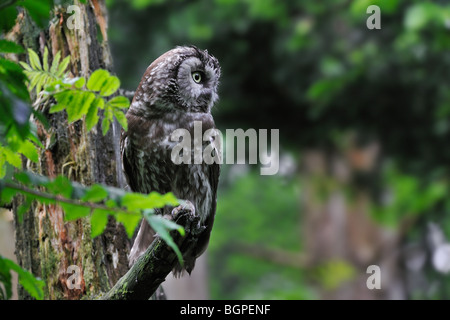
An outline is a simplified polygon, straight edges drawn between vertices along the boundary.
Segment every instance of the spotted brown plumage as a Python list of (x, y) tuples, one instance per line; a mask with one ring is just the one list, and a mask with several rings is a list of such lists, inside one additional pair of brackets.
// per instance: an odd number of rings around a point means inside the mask
[[(122, 133), (121, 144), (123, 167), (129, 186), (133, 192), (148, 193), (156, 191), (162, 194), (172, 191), (178, 199), (189, 200), (204, 229), (200, 235), (196, 247), (184, 256), (184, 269), (190, 273), (194, 267), (196, 258), (202, 254), (207, 247), (214, 220), (219, 174), (220, 169), (218, 163), (208, 164), (204, 162), (200, 164), (175, 164), (171, 158), (172, 148), (179, 142), (169, 139), (175, 129), (186, 129), (194, 138), (194, 120), (202, 123), (202, 134), (207, 130), (216, 127), (210, 110), (218, 99), (217, 88), (220, 75), (220, 68), (217, 60), (207, 52), (194, 47), (178, 47), (167, 52), (154, 61), (147, 69), (142, 78), (126, 116), (128, 121), (128, 131)], [(154, 233), (144, 219), (141, 225), (130, 253), (129, 260), (131, 265), (142, 255), (154, 239)], [(159, 214), (171, 214), (172, 208), (167, 207), (155, 212)], [(175, 275), (179, 275), (183, 270), (179, 264), (173, 270)]]

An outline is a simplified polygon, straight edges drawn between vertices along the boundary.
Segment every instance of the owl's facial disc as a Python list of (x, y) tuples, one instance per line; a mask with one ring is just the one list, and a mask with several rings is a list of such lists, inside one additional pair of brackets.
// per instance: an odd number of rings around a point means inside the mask
[(208, 64), (205, 65), (198, 57), (189, 57), (182, 62), (179, 67), (177, 79), (180, 97), (181, 97), (189, 111), (202, 112), (209, 112), (211, 108), (218, 98), (217, 91), (217, 76), (215, 70)]

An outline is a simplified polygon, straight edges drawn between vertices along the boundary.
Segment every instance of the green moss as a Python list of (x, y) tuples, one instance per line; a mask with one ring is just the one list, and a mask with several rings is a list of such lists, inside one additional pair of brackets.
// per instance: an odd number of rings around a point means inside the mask
[(26, 21), (26, 23), (22, 23), (20, 24), (21, 28), (20, 34), (24, 35), (23, 36), (23, 40), (22, 41), (25, 48), (30, 48), (36, 51), (39, 49), (37, 39), (39, 39), (39, 34), (41, 30), (40, 29), (31, 18), (27, 15), (26, 14), (24, 18)]
[(58, 299), (62, 298), (62, 293), (58, 290), (54, 288), (58, 288), (60, 263), (63, 258), (63, 253), (55, 250), (50, 241), (48, 237), (40, 242), (39, 250), (40, 256), (41, 277), (45, 281), (47, 285), (44, 289), (45, 293), (45, 299)]

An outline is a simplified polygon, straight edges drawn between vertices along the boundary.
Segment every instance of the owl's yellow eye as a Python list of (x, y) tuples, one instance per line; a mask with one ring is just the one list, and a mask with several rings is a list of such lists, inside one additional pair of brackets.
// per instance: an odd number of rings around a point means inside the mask
[(202, 74), (202, 73), (197, 71), (192, 73), (192, 77), (195, 83), (201, 83), (203, 79)]

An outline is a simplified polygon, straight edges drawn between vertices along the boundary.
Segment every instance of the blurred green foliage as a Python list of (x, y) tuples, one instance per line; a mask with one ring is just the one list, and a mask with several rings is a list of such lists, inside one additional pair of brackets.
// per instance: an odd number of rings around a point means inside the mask
[[(413, 170), (427, 171), (431, 168), (442, 167), (443, 159), (450, 160), (450, 151), (445, 146), (449, 134), (446, 116), (449, 108), (445, 66), (450, 63), (445, 51), (450, 45), (448, 30), (450, 6), (438, 2), (404, 1), (328, 1), (324, 2), (304, 1), (277, 2), (265, 0), (255, 1), (166, 1), (162, 4), (146, 1), (150, 5), (138, 11), (123, 1), (115, 0), (111, 8), (111, 39), (117, 70), (126, 87), (134, 90), (148, 64), (163, 52), (177, 45), (192, 43), (204, 47), (219, 58), (223, 69), (223, 81), (220, 89), (221, 101), (215, 113), (219, 127), (251, 126), (257, 128), (281, 128), (282, 139), (296, 147), (329, 144), (335, 133), (356, 130), (366, 137), (380, 138), (388, 154), (395, 156)], [(366, 9), (370, 2), (381, 5), (382, 29), (373, 31), (365, 27)], [(120, 54), (133, 51), (133, 55)]]
[[(392, 161), (366, 180), (365, 186), (373, 195), (372, 218), (395, 229), (410, 215), (419, 221), (409, 234), (416, 236), (425, 230), (426, 221), (431, 219), (439, 223), (450, 238), (450, 208), (448, 183), (450, 156), (450, 96), (448, 72), (450, 65), (450, 5), (447, 1), (365, 0), (314, 1), (236, 0), (195, 1), (143, 0), (126, 1), (109, 0), (111, 45), (118, 73), (125, 87), (134, 90), (147, 66), (159, 55), (177, 45), (192, 44), (205, 48), (219, 59), (222, 69), (221, 100), (213, 113), (219, 128), (280, 128), (281, 146), (296, 154), (309, 147), (331, 151), (339, 148), (339, 142), (350, 133), (356, 133), (362, 145), (369, 140), (381, 143), (383, 158)], [(230, 184), (221, 186), (216, 222), (210, 245), (211, 255), (213, 298), (263, 297), (268, 298), (306, 298), (315, 296), (306, 283), (307, 271), (272, 264), (234, 253), (229, 242), (241, 242), (295, 251), (301, 251), (299, 188), (298, 181), (285, 183), (282, 178), (264, 178), (251, 173)], [(337, 262), (341, 271), (335, 278), (328, 279), (327, 266), (317, 269), (311, 276), (330, 289), (352, 275), (351, 266)], [(367, 8), (374, 4), (381, 8), (381, 30), (367, 30)], [(277, 285), (271, 288), (266, 280), (275, 276)]]
[[(218, 128), (280, 128), (282, 149), (298, 154), (309, 147), (330, 151), (339, 149), (339, 142), (350, 133), (356, 133), (362, 145), (369, 141), (377, 141), (381, 145), (383, 159), (390, 159), (391, 163), (366, 179), (365, 186), (373, 195), (373, 219), (396, 229), (404, 218), (415, 216), (418, 222), (409, 234), (420, 234), (430, 219), (439, 223), (450, 238), (449, 196), (450, 150), (450, 95), (448, 71), (450, 67), (450, 4), (446, 1), (397, 0), (383, 1), (372, 0), (334, 1), (217, 0), (213, 1), (139, 0), (130, 1), (109, 0), (111, 46), (115, 60), (115, 67), (125, 87), (134, 90), (147, 66), (159, 55), (177, 45), (192, 44), (205, 48), (219, 59), (222, 69), (219, 104), (213, 111)], [(283, 184), (283, 178), (264, 178), (252, 173), (229, 185), (222, 185), (219, 200), (217, 218), (210, 245), (211, 253), (213, 298), (267, 297), (272, 298), (306, 298), (314, 296), (305, 283), (307, 271), (279, 266), (234, 253), (229, 243), (239, 241), (295, 251), (301, 250), (299, 229), (300, 218), (298, 181)], [(330, 280), (318, 269), (313, 275), (325, 287), (331, 288), (352, 275), (351, 265), (339, 264), (341, 272)], [(374, 4), (381, 8), (381, 30), (370, 30), (366, 28), (367, 8)], [(277, 288), (269, 286), (266, 279), (276, 277)]]
[(378, 221), (392, 227), (397, 227), (406, 216), (416, 216), (421, 214), (425, 214), (435, 209), (437, 203), (442, 203), (446, 208), (450, 208), (450, 202), (448, 196), (448, 181), (443, 180), (425, 184), (416, 176), (403, 174), (392, 168), (386, 169), (385, 179), (389, 189), (386, 192), (385, 198), (382, 205), (374, 205), (372, 209), (373, 217)]
[(242, 244), (291, 252), (300, 252), (301, 246), (301, 229), (299, 210), (300, 189), (296, 181), (290, 181), (277, 177), (260, 176), (255, 172), (238, 177), (233, 183), (231, 188), (220, 188), (219, 199), (214, 228), (211, 238), (209, 249), (212, 279), (212, 298), (235, 299), (305, 299), (314, 297), (314, 292), (304, 285), (305, 280), (303, 274), (294, 266), (281, 266), (275, 262), (268, 261), (257, 257), (249, 257), (246, 253), (239, 254), (237, 250)]
[[(299, 238), (300, 218), (298, 214), (299, 206), (300, 191), (297, 181), (286, 181), (282, 178), (267, 176), (259, 176), (257, 172), (241, 176), (234, 182), (232, 188), (227, 188), (219, 198), (224, 200), (218, 203), (217, 223), (223, 223), (233, 227), (231, 231), (234, 235), (231, 239), (245, 239), (245, 242), (251, 243), (277, 246), (289, 250), (300, 250)], [(275, 212), (283, 219), (277, 219), (275, 230), (290, 230), (281, 235), (276, 232), (261, 232), (269, 228), (273, 223), (273, 216)], [(219, 245), (230, 242), (230, 235), (223, 234), (214, 238)]]

